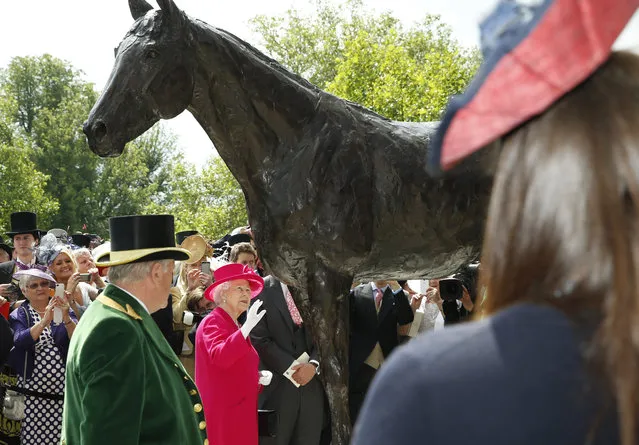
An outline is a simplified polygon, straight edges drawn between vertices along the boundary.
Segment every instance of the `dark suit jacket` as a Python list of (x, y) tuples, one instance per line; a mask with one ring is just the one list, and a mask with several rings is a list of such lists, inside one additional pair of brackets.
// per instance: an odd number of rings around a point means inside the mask
[(296, 343), (295, 326), (289, 312), (281, 286), (280, 281), (269, 275), (265, 280), (264, 288), (258, 298), (264, 302), (262, 308), (266, 310), (265, 316), (255, 328), (250, 333), (251, 341), (260, 356), (261, 369), (266, 369), (274, 373), (272, 383), (265, 390), (267, 396), (281, 383), (288, 380), (282, 374), (303, 352), (307, 352), (311, 360), (318, 360), (318, 352), (310, 336), (308, 330), (304, 329), (304, 343)]
[(273, 373), (271, 384), (265, 387), (259, 397), (259, 409), (275, 409), (278, 413), (278, 427), (285, 434), (294, 430), (296, 424), (300, 432), (289, 439), (291, 443), (314, 444), (319, 442), (324, 417), (324, 390), (319, 378), (315, 376), (307, 385), (297, 388), (282, 374), (302, 353), (307, 352), (311, 360), (318, 360), (318, 350), (311, 338), (309, 331), (304, 326), (298, 327), (294, 324), (286, 303), (280, 281), (269, 275), (265, 280), (265, 286), (258, 298), (262, 300), (266, 313), (260, 322), (250, 333), (251, 341), (260, 356), (260, 369), (268, 370)]
[(371, 283), (358, 286), (351, 291), (349, 308), (350, 316), (349, 372), (351, 377), (355, 377), (356, 373), (375, 347), (376, 343), (380, 344), (384, 357), (388, 357), (391, 352), (399, 343), (397, 330), (398, 326), (411, 323), (414, 317), (410, 304), (405, 294), (400, 290), (394, 294), (391, 289), (387, 288), (383, 296), (379, 314), (376, 311)]

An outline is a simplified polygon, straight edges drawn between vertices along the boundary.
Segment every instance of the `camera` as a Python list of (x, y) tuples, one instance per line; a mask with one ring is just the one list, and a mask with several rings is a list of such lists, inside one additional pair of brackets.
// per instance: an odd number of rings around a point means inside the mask
[(442, 300), (446, 301), (450, 301), (461, 300), (463, 297), (463, 284), (461, 280), (456, 278), (452, 278), (439, 279), (439, 290)]
[(7, 288), (6, 291), (8, 293), (12, 296), (8, 297), (13, 301), (17, 300), (20, 296), (20, 292), (19, 288), (16, 284), (12, 282)]
[(87, 283), (91, 281), (91, 274), (89, 273), (80, 273), (79, 276), (79, 281), (82, 282), (87, 282)]

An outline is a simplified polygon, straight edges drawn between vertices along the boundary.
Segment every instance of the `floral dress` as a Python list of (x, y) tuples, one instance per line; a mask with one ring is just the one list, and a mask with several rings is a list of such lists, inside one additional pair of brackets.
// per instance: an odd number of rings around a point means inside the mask
[[(50, 327), (45, 327), (35, 345), (35, 360), (32, 375), (25, 383), (22, 376), (18, 376), (18, 386), (33, 391), (49, 394), (62, 395), (64, 391), (65, 367), (61, 354), (53, 339)], [(26, 407), (25, 412), (26, 418), (22, 421), (21, 438), (21, 445), (56, 445), (60, 443), (62, 424), (63, 400), (53, 400), (30, 396), (26, 396)], [(41, 317), (33, 308), (29, 306), (29, 317), (32, 321), (31, 327), (40, 321)]]

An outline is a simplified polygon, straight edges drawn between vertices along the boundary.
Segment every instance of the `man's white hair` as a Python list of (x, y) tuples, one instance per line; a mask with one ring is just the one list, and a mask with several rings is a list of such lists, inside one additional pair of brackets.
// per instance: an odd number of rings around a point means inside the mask
[(109, 267), (108, 274), (109, 281), (115, 284), (121, 283), (142, 281), (150, 274), (153, 264), (157, 263), (161, 264), (164, 272), (169, 271), (173, 260), (169, 259), (164, 260), (146, 261), (114, 266)]

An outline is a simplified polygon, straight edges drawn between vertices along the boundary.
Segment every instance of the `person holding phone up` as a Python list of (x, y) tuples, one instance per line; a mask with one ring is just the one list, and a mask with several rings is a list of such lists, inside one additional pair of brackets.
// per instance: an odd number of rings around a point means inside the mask
[(195, 330), (201, 318), (216, 306), (213, 302), (203, 297), (204, 290), (212, 283), (211, 268), (207, 257), (212, 254), (212, 249), (208, 244), (203, 236), (193, 230), (177, 232), (176, 237), (177, 244), (188, 250), (193, 256), (190, 260), (181, 262), (178, 268), (178, 275), (176, 285), (171, 289), (172, 335), (170, 343), (174, 351), (191, 376), (193, 376), (195, 371), (194, 344)]
[(53, 234), (47, 234), (42, 239), (38, 251), (38, 259), (48, 266), (48, 271), (53, 275), (57, 283), (64, 284), (67, 298), (73, 310), (79, 319), (94, 299), (98, 296), (98, 290), (85, 282), (81, 282), (81, 278), (75, 258), (74, 254), (69, 250), (68, 246), (59, 242)]
[[(25, 417), (22, 421), (21, 434), (21, 445), (59, 443), (61, 435), (63, 399), (65, 379), (65, 366), (70, 340), (75, 330), (77, 319), (63, 293), (52, 297), (52, 288), (57, 284), (52, 276), (37, 269), (29, 269), (15, 273), (14, 277), (19, 280), (19, 286), (27, 301), (11, 313), (9, 321), (14, 334), (14, 347), (10, 354), (8, 363), (15, 369), (18, 376), (18, 383), (14, 390), (25, 395)], [(61, 314), (60, 323), (54, 323), (54, 313), (58, 309)]]

